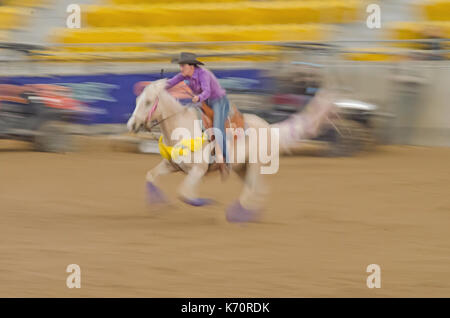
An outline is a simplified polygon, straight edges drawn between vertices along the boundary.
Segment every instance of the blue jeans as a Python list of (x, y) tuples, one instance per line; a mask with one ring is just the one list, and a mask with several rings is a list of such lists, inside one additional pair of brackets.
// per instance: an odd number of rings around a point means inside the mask
[(227, 161), (226, 140), (225, 121), (228, 115), (229, 111), (229, 102), (227, 96), (224, 96), (214, 100), (207, 100), (207, 105), (213, 109), (214, 113), (213, 128), (219, 129), (222, 133), (222, 143), (218, 142), (218, 144), (221, 150), (225, 161)]

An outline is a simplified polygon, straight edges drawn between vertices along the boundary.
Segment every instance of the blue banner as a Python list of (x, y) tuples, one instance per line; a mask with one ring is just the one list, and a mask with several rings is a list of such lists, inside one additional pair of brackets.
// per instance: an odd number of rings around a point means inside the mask
[[(49, 84), (68, 87), (72, 98), (82, 102), (96, 111), (89, 123), (125, 123), (134, 110), (136, 97), (134, 90), (136, 84), (140, 82), (159, 80), (161, 75), (157, 73), (151, 74), (110, 74), (66, 76), (34, 77), (0, 77), (0, 85), (18, 85), (16, 86), (43, 84)], [(256, 93), (261, 92), (268, 87), (267, 80), (263, 75), (261, 70), (253, 69), (245, 70), (223, 70), (213, 71), (223, 87), (229, 92), (250, 91)], [(172, 77), (176, 73), (165, 73), (164, 77)]]

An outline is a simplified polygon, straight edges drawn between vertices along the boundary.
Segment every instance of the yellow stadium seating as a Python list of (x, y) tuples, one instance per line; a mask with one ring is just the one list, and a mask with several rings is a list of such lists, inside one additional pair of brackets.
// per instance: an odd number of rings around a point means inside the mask
[(288, 24), (274, 25), (268, 24), (266, 25), (245, 25), (233, 26), (229, 25), (211, 26), (184, 26), (144, 28), (93, 28), (71, 29), (63, 29), (56, 31), (53, 35), (54, 42), (61, 43), (137, 43), (162, 42), (198, 42), (221, 41), (297, 41), (302, 40), (311, 41), (324, 39), (326, 28), (319, 25), (297, 24)]
[[(283, 24), (281, 25), (264, 25), (232, 26), (228, 25), (214, 26), (196, 26), (152, 28), (96, 28), (74, 29), (61, 29), (53, 32), (53, 42), (67, 44), (58, 51), (54, 51), (48, 56), (37, 56), (38, 59), (69, 61), (90, 60), (111, 60), (118, 59), (132, 61), (146, 60), (153, 61), (164, 60), (163, 58), (153, 57), (152, 53), (160, 57), (161, 49), (145, 43), (200, 42), (206, 43), (196, 48), (196, 53), (212, 54), (220, 52), (234, 53), (239, 55), (224, 57), (209, 57), (205, 60), (212, 61), (218, 60), (225, 61), (241, 60), (256, 61), (274, 60), (275, 52), (279, 51), (279, 47), (257, 43), (235, 43), (231, 45), (221, 44), (208, 44), (208, 42), (225, 41), (316, 41), (328, 38), (329, 28), (323, 25), (293, 24)], [(94, 44), (87, 46), (76, 46), (77, 43)], [(170, 45), (164, 49), (165, 54), (171, 51)]]
[(450, 21), (450, 0), (428, 0), (419, 4), (419, 8), (422, 13), (427, 20), (436, 21)]
[(397, 61), (405, 59), (405, 55), (401, 55), (399, 50), (395, 48), (377, 47), (379, 48), (353, 48), (348, 50), (353, 52), (349, 53), (343, 53), (341, 54), (344, 59), (356, 61), (375, 62)]
[[(391, 39), (398, 40), (430, 39), (431, 36), (439, 38), (450, 38), (450, 21), (423, 21), (421, 22), (400, 22), (392, 23), (387, 27), (387, 31), (388, 35)], [(405, 43), (399, 43), (393, 44), (393, 46), (406, 48), (413, 49), (424, 49), (424, 43), (407, 42)]]
[(25, 12), (20, 8), (5, 6), (0, 6), (0, 29), (8, 30), (17, 28), (21, 26), (22, 26), (25, 21), (26, 17), (26, 12)]
[(347, 0), (349, 1), (328, 1), (324, 2), (316, 1), (272, 1), (268, 2), (250, 1), (223, 3), (184, 3), (141, 5), (109, 6), (97, 6), (91, 5), (83, 8), (84, 20), (91, 27), (138, 27), (200, 25), (240, 25), (308, 23), (342, 23), (357, 20), (360, 1)]
[[(66, 44), (58, 49), (36, 58), (54, 60), (112, 60), (117, 59), (162, 61), (167, 59), (160, 56), (161, 49), (145, 44), (158, 43), (187, 42), (202, 42), (207, 43), (195, 49), (198, 54), (210, 54), (225, 52), (238, 55), (223, 57), (206, 57), (207, 61), (222, 60), (269, 60), (274, 58), (274, 53), (279, 52), (279, 47), (253, 43), (227, 45), (208, 42), (259, 41), (318, 41), (328, 39), (332, 29), (325, 23), (343, 23), (356, 21), (361, 11), (361, 0), (279, 0), (273, 1), (225, 0), (105, 0), (99, 5), (87, 5), (82, 7), (82, 29), (57, 29), (51, 35), (51, 42)], [(164, 48), (165, 54), (171, 50), (169, 46)], [(92, 44), (85, 46), (76, 46), (81, 43)]]
[(427, 37), (427, 33), (429, 29), (439, 30), (441, 38), (450, 38), (450, 21), (428, 21), (424, 22), (400, 22), (394, 23), (389, 26), (390, 37), (394, 39), (404, 40), (413, 39), (422, 39)]
[(7, 6), (26, 7), (41, 7), (49, 3), (49, 0), (3, 0), (2, 3), (2, 4)]
[[(124, 5), (140, 5), (151, 4), (182, 3), (193, 2), (200, 3), (212, 3), (235, 2), (244, 2), (249, 0), (109, 0), (107, 4)], [(300, 1), (298, 0), (253, 0), (256, 1), (264, 2), (285, 1)], [(323, 3), (326, 2), (337, 1), (335, 0), (303, 0), (304, 3), (308, 1), (312, 2), (316, 1), (317, 2), (319, 1)], [(346, 0), (341, 0), (338, 2), (346, 2)]]
[[(57, 62), (75, 62), (79, 61), (86, 62), (110, 61), (137, 62), (149, 61), (150, 62), (162, 62), (167, 63), (170, 59), (170, 55), (174, 56), (179, 54), (179, 50), (164, 50), (164, 55), (152, 52), (128, 52), (124, 51), (110, 52), (85, 52), (75, 53), (70, 51), (53, 49), (49, 51), (38, 51), (39, 55), (34, 56), (33, 59)], [(209, 50), (195, 49), (196, 52), (204, 62), (227, 61), (227, 62), (244, 60), (247, 61), (256, 61), (260, 62), (265, 61), (272, 61), (276, 60), (276, 56), (277, 50), (267, 50), (256, 55), (254, 50), (244, 51), (240, 50), (238, 51), (228, 50), (228, 56), (220, 56), (223, 51), (217, 50)], [(213, 55), (211, 56), (201, 56), (203, 55)]]
[(215, 3), (232, 2), (236, 2), (249, 1), (247, 0), (111, 0), (109, 1), (111, 4), (122, 5), (135, 5), (156, 4), (178, 3), (182, 3), (193, 2), (200, 3)]

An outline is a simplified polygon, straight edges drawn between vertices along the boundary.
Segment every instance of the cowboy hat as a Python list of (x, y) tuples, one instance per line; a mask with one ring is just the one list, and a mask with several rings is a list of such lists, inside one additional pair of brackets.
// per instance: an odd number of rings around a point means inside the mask
[(183, 64), (189, 64), (204, 65), (204, 64), (196, 59), (197, 58), (196, 54), (188, 52), (181, 52), (177, 58), (172, 59), (172, 63)]

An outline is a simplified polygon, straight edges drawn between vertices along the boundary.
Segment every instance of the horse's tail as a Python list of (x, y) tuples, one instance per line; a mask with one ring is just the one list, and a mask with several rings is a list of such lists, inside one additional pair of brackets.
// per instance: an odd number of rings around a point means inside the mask
[(335, 106), (333, 102), (333, 94), (324, 90), (320, 90), (311, 100), (303, 111), (293, 114), (287, 119), (278, 123), (272, 124), (270, 127), (279, 128), (280, 153), (288, 153), (303, 140), (314, 138), (320, 133), (321, 129), (335, 111)]

